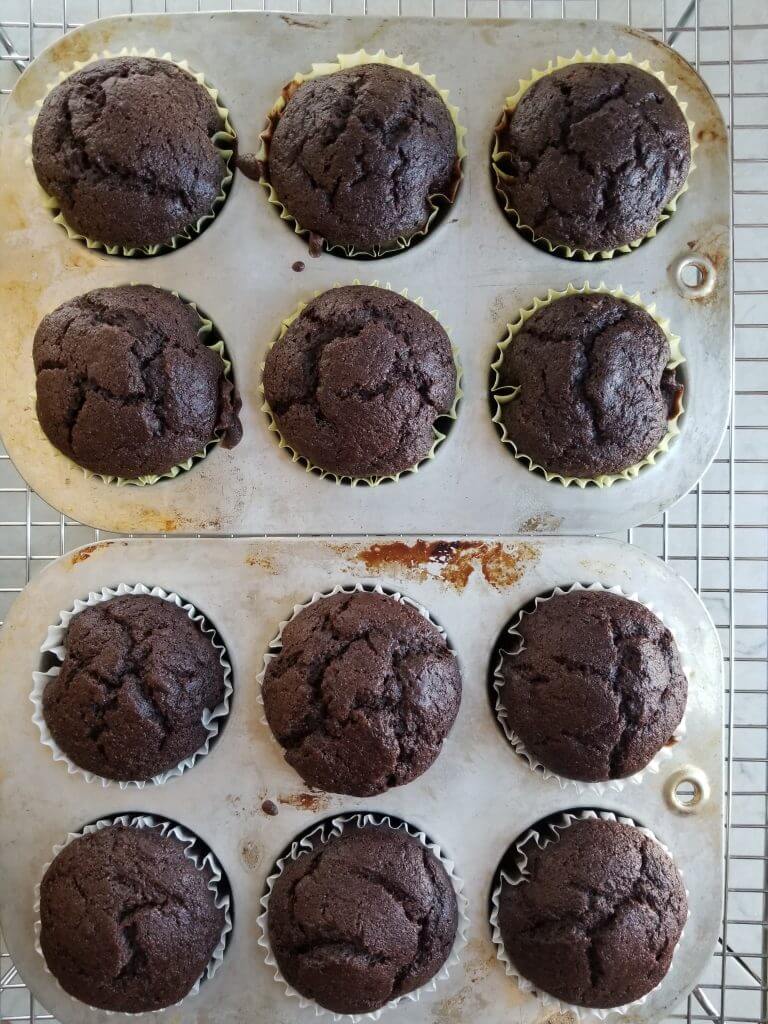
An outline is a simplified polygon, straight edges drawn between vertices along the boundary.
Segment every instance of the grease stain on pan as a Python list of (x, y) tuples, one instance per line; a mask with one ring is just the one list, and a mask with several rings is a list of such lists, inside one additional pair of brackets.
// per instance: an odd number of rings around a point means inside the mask
[(728, 257), (728, 237), (727, 228), (714, 228), (707, 232), (702, 232), (700, 237), (690, 240), (686, 243), (689, 250), (706, 255), (714, 265), (716, 270), (720, 272), (726, 264)]
[[(489, 1000), (478, 987), (488, 976), (497, 962), (495, 948), (490, 949), (485, 941), (475, 938), (470, 940), (462, 957), (464, 964), (465, 983), (458, 991), (436, 1003), (431, 1012), (436, 1024), (464, 1024), (468, 1021), (482, 1020), (489, 1005)], [(521, 1005), (527, 998), (516, 986), (505, 986), (505, 993), (511, 1005)]]
[(108, 542), (99, 542), (78, 549), (71, 554), (70, 558), (70, 562), (73, 566), (86, 561), (101, 547), (108, 546)]
[(277, 575), (278, 570), (274, 560), (257, 549), (248, 553), (245, 559), (246, 566), (261, 568), (271, 575)]
[(260, 847), (255, 839), (249, 839), (242, 842), (240, 849), (240, 856), (244, 865), (249, 871), (253, 871), (257, 869), (262, 859), (262, 853)]
[(520, 525), (519, 530), (522, 533), (553, 533), (558, 531), (561, 526), (564, 518), (547, 512), (543, 512), (532, 516), (527, 519)]
[(369, 573), (374, 574), (383, 570), (396, 570), (408, 577), (421, 581), (436, 577), (458, 590), (463, 590), (474, 574), (479, 574), (497, 591), (515, 585), (523, 576), (528, 568), (537, 562), (540, 554), (537, 545), (525, 542), (509, 544), (467, 540), (440, 540), (432, 541), (418, 540), (410, 544), (400, 540), (373, 544), (356, 552), (352, 558), (363, 563)]
[(325, 810), (330, 804), (330, 795), (325, 793), (300, 792), (293, 794), (279, 794), (278, 801), (282, 804), (288, 805), (300, 810), (313, 811), (313, 812)]

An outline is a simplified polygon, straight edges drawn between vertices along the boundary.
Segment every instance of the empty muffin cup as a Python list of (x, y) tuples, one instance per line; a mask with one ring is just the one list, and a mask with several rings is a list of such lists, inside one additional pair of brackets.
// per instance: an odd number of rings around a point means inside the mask
[[(498, 871), (492, 892), (490, 921), (497, 958), (504, 964), (506, 974), (513, 978), (521, 991), (537, 996), (549, 1012), (573, 1014), (577, 1020), (597, 1018), (603, 1020), (613, 1014), (624, 1016), (645, 1002), (663, 983), (673, 963), (674, 954), (683, 938), (685, 923), (689, 915), (688, 895), (681, 873), (670, 852), (650, 830), (640, 826), (630, 818), (601, 810), (583, 810), (563, 813), (558, 821), (532, 827), (514, 845), (512, 869)], [(637, 884), (649, 886), (655, 881), (663, 891), (658, 895), (666, 914), (663, 931), (659, 927), (658, 942), (660, 949), (637, 949), (637, 956), (644, 955), (658, 981), (636, 998), (619, 1005), (613, 1005), (609, 993), (613, 982), (638, 991), (644, 986), (633, 979), (627, 979), (620, 965), (631, 963), (630, 939), (624, 935), (608, 935), (605, 944), (605, 956), (610, 958), (612, 947), (616, 954), (608, 978), (603, 975), (598, 964), (589, 987), (595, 990), (584, 1003), (569, 1002), (546, 991), (541, 981), (537, 984), (524, 975), (505, 946), (503, 931), (512, 926), (507, 922), (505, 927), (503, 904), (505, 890), (527, 884), (532, 878), (528, 862), (533, 850), (537, 856), (559, 842), (562, 835), (575, 824), (581, 826), (589, 822), (602, 822), (639, 830), (640, 838), (637, 843), (622, 845), (633, 847), (640, 864)], [(560, 984), (570, 988), (573, 981), (567, 971), (578, 972), (577, 964), (565, 965), (555, 953), (550, 961), (558, 966)], [(597, 907), (610, 902), (611, 892), (601, 886), (602, 879), (595, 879)], [(655, 844), (651, 857), (655, 862), (647, 879), (646, 859), (648, 842)], [(571, 888), (564, 879), (561, 891), (583, 898), (578, 882)], [(628, 867), (622, 863), (617, 874), (617, 890), (623, 888)], [(547, 925), (543, 924), (535, 933), (536, 940), (544, 944), (548, 933)], [(538, 958), (539, 970), (546, 974), (547, 962), (546, 953)], [(610, 932), (612, 919), (610, 913), (602, 927)], [(557, 923), (557, 908), (552, 907), (550, 921)], [(603, 947), (591, 954), (603, 961)], [(591, 948), (595, 948), (591, 931), (587, 936)], [(638, 922), (638, 928), (642, 936), (643, 922)], [(574, 952), (581, 953), (581, 946), (574, 947)], [(638, 901), (643, 906), (642, 891)], [(621, 917), (619, 906), (615, 918)], [(578, 876), (579, 864), (574, 869)], [(622, 926), (631, 929), (631, 923)]]
[[(516, 754), (523, 758), (534, 772), (546, 780), (555, 780), (561, 788), (573, 787), (578, 793), (600, 796), (610, 791), (620, 792), (627, 784), (639, 785), (647, 773), (657, 774), (662, 764), (672, 756), (673, 748), (684, 736), (686, 731), (684, 710), (670, 737), (648, 761), (642, 769), (625, 776), (604, 781), (585, 782), (559, 774), (542, 763), (528, 747), (510, 723), (502, 696), (505, 682), (502, 670), (505, 659), (513, 659), (523, 651), (525, 640), (518, 630), (524, 619), (536, 615), (539, 608), (554, 598), (576, 592), (587, 592), (613, 594), (639, 604), (663, 623), (663, 615), (649, 603), (641, 602), (636, 593), (627, 594), (618, 586), (608, 587), (595, 583), (585, 586), (579, 582), (567, 587), (556, 587), (552, 592), (535, 598), (532, 609), (522, 608), (506, 628), (494, 651), (493, 687), (497, 720)], [(688, 673), (682, 651), (682, 672), (687, 681)], [(578, 733), (578, 723), (572, 723), (571, 732)], [(679, 649), (677, 638), (673, 636), (673, 640)]]
[[(109, 254), (131, 257), (152, 256), (173, 250), (197, 236), (218, 213), (226, 198), (233, 178), (232, 160), (236, 138), (227, 110), (219, 101), (218, 90), (207, 83), (203, 74), (190, 69), (186, 60), (176, 60), (167, 52), (158, 57), (154, 49), (146, 51), (124, 48), (118, 53), (93, 54), (87, 61), (75, 63), (69, 72), (60, 72), (58, 82), (49, 84), (45, 97), (37, 102), (38, 112), (29, 120), (33, 132), (29, 139), (39, 181), (42, 174), (50, 190), (55, 185), (61, 194), (72, 185), (62, 174), (60, 151), (64, 144), (58, 137), (63, 119), (55, 112), (49, 124), (41, 120), (44, 104), (51, 101), (51, 94), (68, 79), (100, 61), (111, 60), (164, 62), (173, 65), (205, 90), (213, 105), (209, 113), (216, 123), (216, 129), (207, 136), (213, 150), (205, 155), (210, 159), (214, 153), (221, 168), (220, 180), (214, 185), (216, 175), (212, 165), (207, 176), (211, 179), (209, 193), (219, 188), (208, 208), (202, 214), (193, 208), (209, 201), (208, 195), (196, 201), (186, 196), (180, 204), (193, 211), (193, 221), (180, 227), (182, 220), (177, 213), (155, 211), (154, 216), (166, 216), (169, 220), (170, 237), (157, 241), (140, 241), (158, 235), (157, 231), (135, 223), (129, 228), (123, 228), (123, 238), (134, 236), (135, 241), (123, 242), (117, 240), (121, 230), (118, 224), (105, 231), (114, 235), (113, 241), (92, 237), (89, 229), (79, 230), (68, 221), (62, 208), (62, 199), (50, 194), (41, 183), (46, 206), (71, 238), (83, 242), (89, 248), (102, 250)], [(126, 219), (136, 218), (138, 192), (132, 200), (130, 192), (117, 197), (107, 181), (111, 172), (107, 171), (104, 190), (89, 198), (92, 203), (105, 202), (115, 209), (123, 208)], [(69, 123), (88, 116), (94, 105), (82, 102)], [(137, 131), (141, 126), (126, 118), (125, 132)], [(108, 136), (104, 143), (108, 150), (122, 141)], [(172, 183), (162, 182), (164, 188), (182, 187), (177, 180)], [(204, 177), (197, 167), (194, 188), (199, 188), (199, 179)], [(127, 142), (134, 152), (140, 150), (142, 144)], [(57, 160), (48, 160), (50, 150), (57, 154)], [(182, 97), (179, 102), (185, 104), (190, 99)], [(75, 138), (72, 145), (84, 145)], [(45, 127), (45, 139), (40, 125)]]
[[(351, 286), (337, 285), (325, 292), (315, 292), (309, 303), (303, 302), (281, 322), (278, 334), (271, 343), (262, 370), (261, 394), (269, 428), (294, 462), (302, 464), (307, 472), (339, 484), (377, 486), (417, 472), (433, 460), (458, 415), (458, 408), (463, 394), (461, 386), (462, 373), (456, 347), (450, 343), (449, 334), (440, 324), (436, 310), (425, 310), (422, 298), (408, 299), (408, 288), (398, 292), (375, 281), (368, 287), (355, 280)], [(344, 327), (339, 327), (339, 337), (321, 344), (321, 357), (313, 361), (318, 377), (313, 394), (302, 400), (297, 388), (307, 382), (297, 379), (300, 364), (290, 356), (282, 374), (272, 364), (273, 390), (277, 394), (281, 375), (294, 423), (281, 429), (281, 416), (269, 403), (265, 381), (269, 363), (276, 364), (276, 350), (310, 304), (314, 312), (309, 329), (316, 330), (320, 311), (317, 303), (347, 296), (349, 317), (355, 314), (354, 300), (361, 294), (380, 295), (381, 314), (393, 305), (391, 331), (382, 320), (382, 337), (369, 337), (367, 347), (362, 347), (360, 334), (347, 338)], [(310, 457), (299, 436), (312, 428), (312, 406), (321, 391), (336, 409), (328, 414), (340, 417), (330, 430), (323, 415), (314, 424), (315, 436), (322, 427), (329, 436), (325, 442), (320, 435), (313, 438), (318, 455)], [(433, 327), (438, 337), (420, 353), (413, 350), (413, 323), (401, 338), (397, 337), (399, 317), (412, 319), (415, 305), (425, 331)], [(393, 446), (388, 452), (355, 454), (358, 465), (345, 464), (344, 446), (358, 446), (361, 438), (373, 436), (381, 446), (391, 433)], [(389, 375), (400, 366), (398, 344), (406, 339), (413, 359), (421, 359), (420, 375), (388, 382)], [(378, 473), (356, 473), (376, 460), (382, 463), (392, 459), (392, 465)], [(378, 321), (360, 328), (361, 332), (377, 330)], [(413, 457), (420, 455), (412, 465), (406, 465), (405, 450)], [(422, 443), (422, 434), (428, 431), (431, 442)], [(402, 415), (403, 424), (395, 423), (398, 412)], [(329, 460), (323, 466), (322, 448)], [(412, 408), (414, 399), (418, 401), (419, 409)], [(444, 352), (438, 350), (438, 342), (443, 343)]]
[[(569, 283), (564, 291), (549, 290), (545, 299), (535, 298), (531, 305), (520, 310), (514, 322), (510, 323), (505, 336), (497, 346), (497, 355), (491, 365), (491, 390), (492, 420), (496, 424), (502, 442), (516, 459), (525, 464), (529, 471), (542, 473), (547, 481), (554, 481), (566, 487), (574, 484), (581, 488), (591, 484), (602, 488), (611, 486), (618, 481), (635, 479), (644, 467), (653, 465), (667, 452), (680, 432), (679, 420), (683, 412), (683, 385), (676, 381), (674, 372), (685, 360), (680, 349), (680, 338), (670, 331), (669, 321), (657, 314), (655, 304), (645, 305), (638, 294), (629, 295), (620, 287), (611, 290), (603, 283), (593, 289), (588, 282), (579, 287)], [(642, 310), (647, 318), (646, 325), (652, 327), (658, 336), (653, 343), (659, 342), (662, 333), (668, 347), (668, 354), (658, 385), (658, 403), (666, 403), (666, 429), (658, 442), (638, 460), (639, 451), (635, 453), (633, 463), (609, 472), (581, 475), (558, 470), (542, 456), (537, 457), (521, 449), (505, 423), (506, 411), (521, 400), (522, 388), (514, 382), (505, 380), (506, 373), (505, 362), (520, 334), (526, 330), (526, 324), (541, 310), (554, 306), (561, 300), (580, 296), (610, 296), (617, 304), (624, 303)], [(614, 404), (607, 411), (620, 418), (615, 428), (617, 435), (613, 442), (627, 444), (630, 438), (618, 436), (624, 428), (621, 418), (634, 407), (632, 403)], [(556, 411), (556, 420), (561, 426), (568, 425), (569, 435), (572, 429), (561, 408)], [(544, 403), (537, 400), (536, 405), (540, 412), (545, 411)], [(536, 421), (531, 417), (525, 417), (528, 427)], [(586, 442), (579, 447), (582, 454), (588, 450)], [(604, 457), (599, 452), (595, 457), (598, 461)], [(534, 334), (534, 349), (539, 347)], [(530, 359), (525, 365), (532, 367)], [(569, 325), (561, 330), (571, 330)]]
[[(175, 839), (183, 848), (183, 857), (208, 876), (207, 888), (213, 895), (213, 904), (222, 920), (221, 932), (205, 968), (182, 998), (171, 1004), (147, 1007), (158, 1013), (182, 1004), (185, 1000), (197, 994), (202, 983), (213, 977), (221, 965), (233, 926), (232, 901), (227, 882), (219, 862), (207, 845), (182, 826), (149, 815), (125, 814), (101, 819), (86, 826), (76, 833), (69, 833), (64, 841), (54, 846), (51, 859), (43, 868), (40, 881), (34, 889), (34, 923), (35, 949), (44, 960), (47, 972), (53, 975), (59, 985), (65, 987), (49, 965), (42, 946), (48, 942), (55, 946), (59, 937), (50, 934), (46, 940), (42, 934), (54, 924), (57, 914), (41, 909), (42, 898), (41, 891), (49, 871), (61, 853), (77, 841), (117, 825), (140, 831), (150, 830), (161, 837)], [(130, 923), (135, 912), (141, 911), (141, 895), (137, 894), (140, 906), (127, 906), (117, 925), (135, 929), (138, 925)], [(143, 1013), (144, 1009), (120, 1010), (98, 1007), (109, 1017), (120, 1011), (130, 1014)], [(65, 988), (71, 998), (80, 998)], [(76, 935), (71, 935), (71, 941), (76, 944)], [(74, 889), (82, 896), (77, 884)], [(188, 950), (179, 948), (179, 954)], [(81, 981), (85, 980), (81, 971)]]
[[(462, 161), (466, 154), (464, 143), (465, 129), (458, 123), (459, 109), (448, 102), (448, 91), (437, 87), (435, 76), (423, 74), (418, 63), (407, 65), (402, 55), (390, 57), (383, 50), (370, 54), (361, 49), (355, 53), (338, 55), (334, 62), (313, 64), (311, 73), (297, 73), (285, 86), (268, 115), (258, 154), (259, 183), (265, 188), (269, 202), (277, 208), (281, 218), (292, 225), (296, 233), (309, 239), (311, 254), (318, 255), (322, 249), (344, 256), (374, 258), (401, 251), (430, 232), (440, 212), (453, 205), (462, 179)], [(270, 164), (275, 134), (288, 104), (303, 85), (338, 73), (347, 77), (357, 69), (365, 69), (376, 65), (388, 70), (378, 76), (388, 80), (376, 83), (369, 101), (375, 108), (393, 101), (398, 92), (413, 92), (404, 73), (416, 76), (422, 82), (414, 89), (440, 119), (443, 112), (436, 104), (442, 101), (445, 111), (442, 135), (446, 135), (453, 126), (449, 144), (450, 152), (438, 153), (432, 138), (416, 140), (413, 153), (406, 158), (398, 149), (394, 156), (401, 161), (402, 174), (407, 172), (410, 161), (418, 156), (435, 165), (429, 173), (434, 175), (435, 191), (423, 196), (423, 210), (407, 204), (416, 203), (414, 189), (418, 191), (422, 175), (403, 189), (402, 201), (407, 208), (390, 223), (370, 226), (363, 231), (357, 214), (349, 215), (343, 210), (297, 215), (285, 195), (286, 188), (298, 195), (306, 191), (301, 183), (281, 184), (284, 195), (280, 196)], [(320, 109), (331, 117), (336, 91), (331, 83), (330, 95), (319, 98)], [(368, 116), (359, 119), (364, 145), (376, 146), (367, 124)], [(348, 168), (352, 184), (361, 184), (361, 167)], [(350, 159), (355, 147), (350, 143), (333, 163)], [(284, 160), (288, 174), (292, 175), (298, 163), (294, 155)], [(374, 198), (372, 194), (358, 198), (357, 205), (370, 209)], [(311, 140), (319, 144), (317, 124), (312, 124)], [(308, 190), (321, 188), (314, 177), (305, 184)], [(404, 95), (403, 104), (405, 111), (415, 100)], [(392, 214), (391, 196), (382, 209)], [(302, 135), (294, 142), (302, 148), (307, 142)], [(329, 159), (320, 160), (318, 175), (322, 177), (322, 167)], [(391, 181), (392, 173), (387, 160), (386, 177)], [(430, 119), (431, 127), (437, 132), (435, 117)], [(294, 140), (289, 140), (288, 149), (293, 154)], [(333, 234), (349, 237), (329, 237)]]
[[(285, 990), (287, 996), (297, 999), (301, 1008), (311, 1007), (316, 1016), (332, 1015), (335, 1020), (349, 1020), (354, 1024), (366, 1020), (378, 1020), (385, 1009), (393, 1008), (406, 1000), (417, 1002), (423, 993), (433, 992), (441, 982), (447, 979), (452, 968), (459, 963), (462, 951), (466, 944), (469, 922), (467, 914), (468, 904), (463, 892), (464, 884), (455, 871), (454, 862), (448, 858), (441, 848), (423, 832), (403, 821), (393, 820), (385, 815), (366, 813), (354, 813), (336, 817), (317, 826), (294, 841), (287, 853), (279, 858), (266, 880), (266, 891), (261, 900), (263, 911), (257, 921), (260, 932), (258, 943), (264, 951), (266, 964), (274, 970), (274, 978)], [(456, 910), (454, 936), (449, 950), (436, 966), (435, 973), (416, 988), (388, 1000), (377, 1008), (366, 1012), (348, 1012), (331, 1010), (302, 994), (286, 980), (280, 968), (270, 941), (269, 918), (271, 901), (276, 884), (287, 867), (347, 834), (367, 827), (388, 830), (397, 835), (405, 834), (425, 848), (442, 866), (455, 898)], [(388, 969), (388, 957), (381, 955), (382, 963), (372, 969), (383, 972)]]
[[(522, 235), (551, 253), (580, 260), (609, 259), (617, 253), (628, 253), (656, 234), (660, 225), (674, 214), (681, 195), (687, 190), (695, 147), (694, 124), (686, 115), (687, 105), (676, 98), (677, 86), (668, 84), (663, 72), (652, 69), (649, 61), (636, 62), (631, 54), (601, 53), (594, 49), (588, 56), (578, 51), (570, 58), (556, 57), (544, 71), (534, 70), (506, 100), (502, 116), (495, 128), (491, 160), (493, 179), (504, 213)], [(595, 66), (597, 78), (607, 80), (588, 83), (582, 71), (567, 72), (585, 66)], [(639, 160), (637, 150), (645, 145), (653, 160)], [(649, 99), (643, 92), (655, 79), (655, 92)], [(668, 165), (672, 152), (676, 154), (674, 167)], [(563, 108), (563, 118), (554, 107), (559, 103)], [(613, 197), (606, 213), (606, 195)], [(551, 84), (543, 81), (554, 74)], [(643, 202), (639, 198), (644, 183)]]
[[(33, 671), (33, 686), (30, 699), (34, 707), (32, 719), (39, 731), (41, 742), (51, 750), (54, 761), (63, 761), (69, 774), (78, 774), (90, 782), (99, 782), (102, 787), (117, 786), (121, 789), (142, 788), (147, 784), (160, 785), (180, 775), (207, 754), (229, 713), (233, 689), (231, 665), (227, 651), (215, 629), (193, 605), (185, 601), (177, 594), (158, 587), (149, 588), (142, 584), (130, 585), (122, 583), (115, 588), (104, 587), (101, 591), (91, 592), (85, 600), (77, 599), (71, 609), (61, 611), (57, 623), (49, 627), (45, 640), (41, 647), (41, 653), (55, 663), (44, 671)], [(207, 640), (218, 657), (223, 679), (223, 692), (221, 700), (212, 708), (205, 707), (200, 719), (206, 737), (201, 746), (174, 766), (149, 778), (134, 781), (109, 778), (85, 769), (73, 761), (55, 740), (44, 715), (44, 695), (49, 684), (59, 676), (67, 651), (67, 633), (74, 618), (85, 610), (127, 595), (151, 597), (164, 601), (181, 610)], [(104, 724), (102, 716), (99, 728)]]

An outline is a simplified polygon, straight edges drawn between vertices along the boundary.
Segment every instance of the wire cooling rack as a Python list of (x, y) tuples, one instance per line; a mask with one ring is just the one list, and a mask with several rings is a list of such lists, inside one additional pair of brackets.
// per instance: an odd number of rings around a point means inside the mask
[[(718, 456), (701, 482), (675, 508), (654, 521), (628, 532), (626, 539), (670, 563), (698, 590), (719, 628), (726, 664), (726, 847), (724, 913), (719, 947), (696, 991), (671, 1019), (726, 1024), (763, 1024), (768, 1021), (768, 457), (768, 143), (768, 0), (292, 0), (196, 0), (0, 0), (0, 95), (9, 92), (23, 67), (46, 45), (80, 23), (119, 13), (229, 9), (285, 10), (306, 13), (479, 17), (592, 18), (628, 22), (673, 45), (699, 70), (713, 92), (732, 131), (735, 383), (730, 426)], [(0, 619), (24, 584), (52, 559), (101, 535), (64, 517), (30, 491), (0, 448)], [(0, 945), (0, 1023), (52, 1021), (23, 985), (4, 946)]]

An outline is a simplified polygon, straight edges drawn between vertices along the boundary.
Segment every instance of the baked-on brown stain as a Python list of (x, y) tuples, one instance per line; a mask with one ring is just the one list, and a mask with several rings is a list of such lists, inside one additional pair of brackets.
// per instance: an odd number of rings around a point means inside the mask
[(296, 808), (300, 810), (315, 811), (323, 810), (329, 805), (330, 801), (329, 795), (324, 793), (301, 792), (296, 794), (281, 794), (278, 798), (279, 802)]
[(563, 517), (554, 515), (550, 513), (543, 512), (532, 516), (525, 520), (519, 527), (519, 532), (524, 533), (545, 533), (556, 532), (561, 526), (563, 521)]
[(697, 130), (695, 135), (696, 139), (699, 143), (718, 142), (727, 142), (727, 136), (724, 130), (703, 127)]
[(103, 543), (96, 543), (79, 549), (72, 553), (71, 558), (71, 564), (74, 565), (85, 561), (100, 547), (104, 546)]
[(246, 868), (250, 870), (255, 870), (258, 866), (261, 859), (261, 853), (258, 845), (255, 840), (248, 840), (242, 843), (240, 850), (240, 856)]
[(513, 544), (464, 540), (446, 540), (430, 541), (418, 540), (409, 545), (401, 540), (372, 545), (358, 552), (356, 557), (372, 573), (394, 568), (415, 579), (422, 580), (437, 576), (458, 590), (464, 589), (474, 572), (479, 571), (488, 583), (499, 590), (512, 586), (521, 579), (529, 565), (538, 562), (539, 552), (535, 545), (524, 542)]
[(263, 569), (267, 572), (274, 575), (277, 571), (274, 561), (267, 556), (256, 552), (251, 552), (246, 557), (245, 564), (251, 567), (257, 566)]

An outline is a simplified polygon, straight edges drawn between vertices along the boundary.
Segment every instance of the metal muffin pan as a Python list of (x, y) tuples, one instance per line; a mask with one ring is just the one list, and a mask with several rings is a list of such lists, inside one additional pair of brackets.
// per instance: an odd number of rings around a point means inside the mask
[[(689, 890), (691, 915), (671, 970), (659, 989), (627, 1018), (636, 1024), (657, 1020), (679, 1005), (709, 961), (718, 933), (722, 884), (722, 661), (716, 630), (691, 587), (661, 562), (617, 541), (590, 538), (426, 539), (271, 539), (132, 540), (101, 542), (59, 558), (28, 585), (14, 605), (0, 639), (0, 674), (6, 697), (0, 724), (0, 800), (14, 811), (14, 827), (0, 829), (0, 905), (3, 929), (14, 964), (38, 1000), (63, 1024), (105, 1020), (104, 1013), (86, 1010), (57, 987), (33, 946), (33, 889), (54, 845), (73, 829), (104, 815), (138, 810), (178, 821), (210, 844), (234, 890), (235, 929), (223, 966), (195, 997), (158, 1019), (196, 1024), (288, 1023), (315, 1017), (290, 1000), (265, 964), (256, 921), (267, 875), (286, 845), (315, 822), (342, 811), (367, 810), (394, 814), (423, 829), (455, 862), (469, 901), (469, 941), (459, 964), (434, 992), (385, 1012), (382, 1020), (452, 1024), (481, 1019), (488, 1024), (531, 1024), (546, 1018), (540, 1001), (519, 991), (495, 956), (488, 923), (490, 890), (497, 864), (510, 843), (532, 823), (554, 812), (580, 806), (603, 808), (626, 815), (651, 829), (673, 852)], [(268, 643), (296, 604), (337, 584), (379, 582), (416, 600), (444, 627), (461, 663), (464, 688), (458, 720), (435, 764), (414, 783), (365, 800), (309, 791), (287, 763), (263, 718), (256, 681)], [(690, 680), (686, 733), (658, 774), (597, 799), (542, 779), (512, 750), (492, 715), (487, 688), (488, 664), (497, 636), (518, 608), (536, 595), (576, 580), (617, 585), (659, 608), (682, 648)], [(230, 653), (235, 687), (230, 717), (211, 753), (178, 779), (140, 791), (105, 788), (68, 773), (40, 742), (28, 698), (47, 628), (79, 596), (122, 581), (162, 585), (194, 603), (216, 626)], [(677, 778), (698, 776), (706, 796), (686, 814), (669, 799), (669, 787)], [(277, 802), (279, 814), (272, 818), (261, 809), (266, 798)], [(137, 1018), (118, 1015), (109, 1019), (128, 1022)]]
[[(718, 448), (726, 423), (730, 391), (730, 224), (728, 140), (714, 97), (692, 69), (674, 50), (627, 26), (588, 22), (354, 18), (252, 13), (137, 15), (87, 24), (54, 43), (23, 73), (6, 105), (0, 200), (0, 289), (3, 311), (0, 431), (15, 465), (41, 498), (79, 521), (114, 532), (166, 532), (305, 533), (410, 533), (424, 528), (449, 533), (580, 532), (616, 531), (648, 520), (683, 496), (704, 472)], [(113, 258), (69, 239), (44, 207), (29, 159), (29, 119), (48, 85), (77, 60), (127, 46), (185, 58), (222, 92), (243, 153), (256, 152), (267, 113), (288, 78), (312, 64), (363, 48), (417, 60), (459, 106), (469, 154), (456, 205), (426, 239), (401, 254), (377, 261), (308, 256), (306, 243), (280, 218), (261, 187), (238, 172), (224, 207), (202, 235), (176, 252), (148, 259)], [(518, 80), (555, 57), (594, 49), (646, 58), (676, 85), (694, 123), (698, 146), (689, 190), (659, 234), (632, 253), (594, 264), (562, 259), (531, 246), (505, 219), (492, 190), (489, 155), (493, 126)], [(179, 291), (212, 318), (226, 342), (243, 399), (244, 440), (230, 453), (219, 446), (191, 471), (152, 487), (115, 487), (87, 477), (45, 440), (35, 417), (31, 341), (39, 320), (61, 302), (96, 286), (144, 282)], [(457, 421), (433, 462), (395, 484), (350, 488), (308, 474), (278, 446), (260, 406), (261, 363), (283, 317), (318, 290), (355, 280), (388, 282), (438, 311), (460, 353), (465, 394)], [(487, 394), (490, 362), (507, 323), (537, 295), (587, 281), (625, 289), (656, 305), (682, 339), (686, 393), (681, 435), (656, 465), (609, 489), (564, 487), (528, 471), (501, 443), (491, 419)], [(678, 287), (679, 260), (691, 258), (708, 269), (703, 288)], [(307, 266), (301, 274), (291, 269), (298, 260)]]

